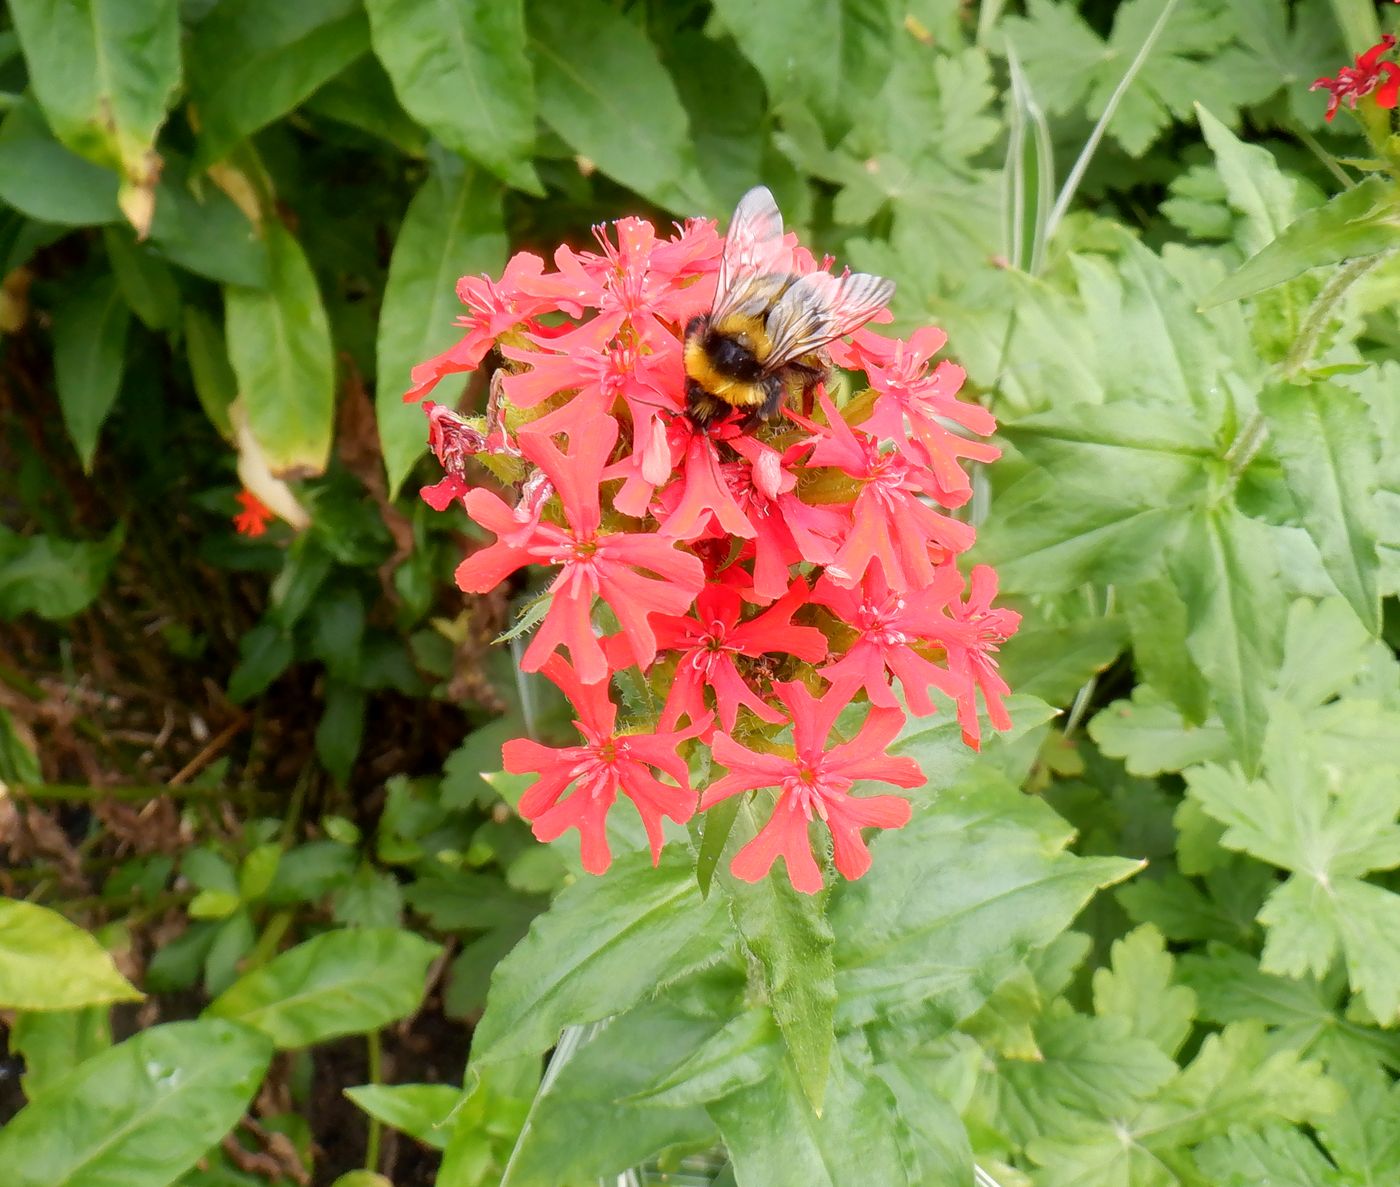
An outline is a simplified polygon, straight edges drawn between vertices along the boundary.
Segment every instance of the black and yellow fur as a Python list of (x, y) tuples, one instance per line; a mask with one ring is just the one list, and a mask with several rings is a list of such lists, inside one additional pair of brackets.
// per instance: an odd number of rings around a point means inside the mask
[(769, 420), (776, 414), (786, 396), (795, 396), (821, 377), (823, 369), (798, 361), (788, 362), (769, 372), (766, 363), (771, 345), (765, 326), (765, 317), (731, 313), (716, 323), (706, 314), (693, 318), (687, 326), (684, 354), (688, 413), (692, 421), (701, 427), (724, 416), (731, 408), (750, 409), (750, 421)]

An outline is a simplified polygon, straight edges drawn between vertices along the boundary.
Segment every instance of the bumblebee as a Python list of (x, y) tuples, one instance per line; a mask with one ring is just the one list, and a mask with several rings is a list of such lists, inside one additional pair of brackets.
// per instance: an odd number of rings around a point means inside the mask
[(797, 398), (827, 377), (830, 365), (821, 348), (858, 328), (888, 304), (895, 288), (892, 281), (864, 273), (834, 276), (824, 271), (795, 274), (792, 248), (786, 244), (782, 216), (769, 190), (761, 185), (745, 193), (735, 209), (725, 241), (712, 311), (694, 318), (687, 324), (684, 352), (688, 415), (693, 423), (702, 428), (736, 408), (749, 410), (748, 425), (775, 417), (786, 398)]

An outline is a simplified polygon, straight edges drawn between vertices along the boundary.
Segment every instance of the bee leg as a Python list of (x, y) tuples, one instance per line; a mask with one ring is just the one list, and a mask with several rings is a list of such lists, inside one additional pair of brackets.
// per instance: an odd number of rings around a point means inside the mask
[(694, 425), (702, 429), (713, 421), (721, 418), (730, 411), (730, 405), (707, 392), (694, 379), (688, 379), (687, 384), (687, 414)]
[(769, 376), (762, 383), (765, 393), (765, 398), (751, 418), (766, 422), (773, 419), (778, 413), (782, 405), (786, 390), (786, 386), (781, 376)]

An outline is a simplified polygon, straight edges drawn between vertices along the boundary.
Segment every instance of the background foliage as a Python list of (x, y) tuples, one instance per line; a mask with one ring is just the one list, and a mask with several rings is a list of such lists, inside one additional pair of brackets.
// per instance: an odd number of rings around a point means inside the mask
[[(353, 0), (12, 0), (0, 26), (0, 855), (0, 1164), (24, 1187), (292, 1182), (586, 1184), (644, 1163), (731, 1183), (1088, 1185), (1383, 1184), (1400, 1164), (1400, 672), (1394, 598), (1400, 590), (1400, 377), (1395, 189), (1353, 124), (1326, 125), (1308, 83), (1367, 47), (1397, 12), (1354, 0), (782, 1), (768, 4)], [(760, 179), (814, 244), (897, 281), (900, 327), (937, 322), (1001, 425), (1005, 460), (977, 475), (980, 546), (1026, 621), (1003, 655), (1016, 728), (972, 757), (946, 715), (911, 723), (901, 746), (930, 776), (910, 826), (877, 839), (872, 872), (808, 905), (777, 882), (697, 888), (691, 839), (679, 832), (657, 871), (624, 827), (607, 878), (582, 877), (568, 848), (537, 846), (509, 809), (519, 782), (496, 773), (504, 738), (553, 733), (568, 714), (490, 642), (517, 608), (451, 588), (467, 525), (422, 507), (424, 419), (400, 401), (410, 366), (453, 342), (456, 276), (499, 269), (510, 248), (586, 242), (589, 225), (624, 213), (718, 216)], [(283, 521), (253, 541), (229, 525), (243, 484)]]

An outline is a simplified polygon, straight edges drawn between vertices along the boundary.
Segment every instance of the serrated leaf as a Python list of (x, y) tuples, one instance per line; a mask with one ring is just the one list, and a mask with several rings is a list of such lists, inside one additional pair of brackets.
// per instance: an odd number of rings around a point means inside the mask
[(215, 1019), (157, 1025), (90, 1059), (0, 1128), (0, 1164), (6, 1167), (8, 1187), (84, 1187), (119, 1183), (126, 1187), (154, 1187), (174, 1182), (228, 1132), (243, 1114), (271, 1059), (272, 1047), (265, 1036), (247, 1027)]
[(661, 206), (687, 215), (712, 210), (715, 205), (698, 171), (691, 143), (688, 117), (671, 82), (644, 31), (602, 0), (574, 0), (565, 7), (546, 0), (531, 0), (526, 11), (541, 116), (574, 151), (609, 176)]
[(1334, 196), (1327, 204), (1302, 214), (1277, 237), (1207, 295), (1201, 306), (1206, 309), (1273, 288), (1312, 268), (1379, 254), (1395, 246), (1400, 237), (1395, 224), (1400, 215), (1400, 201), (1390, 180), (1373, 176)]
[(320, 473), (327, 463), (332, 437), (334, 404), (334, 361), (329, 327), (318, 284), (300, 245), (275, 218), (265, 228), (270, 257), (270, 284), (266, 290), (229, 286), (225, 291), (227, 348), (252, 432), (276, 475)]
[(546, 912), (535, 919), (526, 938), (495, 968), (486, 1010), (473, 1034), (474, 1062), (485, 1063), (543, 1051), (555, 1043), (562, 1027), (596, 1021), (626, 1009), (651, 993), (658, 985), (713, 960), (726, 947), (726, 919), (720, 896), (701, 899), (688, 855), (665, 849), (659, 866), (653, 870), (648, 855), (633, 852), (617, 859), (605, 878), (588, 878), (564, 889)]
[(369, 24), (358, 0), (306, 0), (291, 6), (276, 0), (222, 0), (196, 26), (188, 48), (189, 85), (200, 135), (197, 161), (204, 166), (224, 158), (240, 141), (290, 111), (369, 49)]
[[(724, 887), (730, 910), (747, 952), (760, 967), (766, 999), (782, 1035), (800, 1083), (815, 1113), (821, 1115), (834, 1034), (836, 995), (833, 962), (834, 935), (826, 916), (828, 894), (805, 895), (795, 891), (786, 875), (775, 870), (753, 885), (726, 880)], [(747, 805), (741, 812), (750, 833), (756, 830)]]
[(468, 156), (514, 187), (540, 192), (539, 182), (530, 163), (535, 137), (534, 87), (528, 58), (522, 0), (501, 0), (486, 5), (467, 0), (444, 0), (427, 6), (411, 0), (367, 0), (374, 52), (383, 64), (405, 109), (451, 150)]
[(1196, 1164), (1215, 1187), (1251, 1187), (1255, 1184), (1268, 1183), (1272, 1187), (1342, 1187), (1343, 1181), (1332, 1164), (1306, 1135), (1294, 1129), (1276, 1127), (1257, 1132), (1239, 1132), (1217, 1137), (1202, 1145), (1195, 1155)]
[(1113, 944), (1110, 956), (1111, 967), (1095, 970), (1092, 980), (1095, 1012), (1102, 1017), (1120, 1017), (1127, 1020), (1132, 1034), (1148, 1039), (1168, 1056), (1175, 1056), (1188, 1035), (1195, 1015), (1196, 1001), (1194, 993), (1184, 986), (1173, 984), (1174, 963), (1159, 932), (1150, 926), (1138, 928)]
[(428, 967), (442, 949), (413, 933), (394, 929), (346, 929), (324, 933), (278, 955), (267, 964), (242, 976), (209, 1004), (206, 1015), (233, 1020), (267, 1033), (281, 1048), (299, 1048), (345, 1034), (371, 1032), (409, 1015), (421, 1004)]
[[(752, 10), (740, 0), (719, 0), (714, 9), (744, 54), (763, 77), (774, 105), (803, 104), (816, 113), (834, 137), (844, 133), (863, 109), (871, 103), (886, 78), (898, 22), (890, 0), (784, 0), (766, 5), (762, 20), (754, 20)], [(819, 28), (822, 36), (810, 35)]]
[(69, 1010), (91, 1005), (140, 1000), (143, 995), (118, 972), (110, 956), (91, 935), (53, 910), (21, 900), (0, 899), (0, 1008), (28, 1010)]
[(933, 802), (918, 808), (911, 824), (872, 841), (873, 866), (859, 882), (840, 884), (833, 893), (831, 920), (837, 939), (835, 954), (840, 1028), (917, 1006), (950, 1025), (971, 1014), (1024, 953), (1058, 936), (1097, 888), (1130, 876), (1140, 865), (1120, 858), (1078, 858), (1063, 851), (1073, 831), (1047, 807), (991, 773), (981, 773), (940, 794)]
[(55, 377), (63, 419), (85, 470), (90, 470), (102, 427), (116, 399), (121, 384), (130, 311), (113, 276), (104, 276), (77, 289), (54, 310), (54, 359)]
[[(426, 451), (426, 426), (421, 407), (402, 402), (412, 368), (450, 346), (457, 339), (455, 282), (461, 276), (499, 270), (507, 253), (499, 186), (484, 175), (444, 156), (437, 157), (434, 168), (410, 204), (394, 246), (379, 321), (377, 349), (376, 416), (391, 496), (395, 494), (417, 459)], [(448, 379), (434, 398), (451, 407), (466, 381)]]
[(1266, 528), (1228, 505), (1194, 515), (1169, 564), (1187, 605), (1190, 630), (1186, 641), (1194, 662), (1207, 679), (1215, 707), (1246, 771), (1257, 770), (1268, 717), (1268, 696), (1281, 656), (1286, 607), (1277, 579), (1277, 559)]
[(35, 613), (46, 619), (57, 621), (79, 613), (96, 598), (124, 541), (124, 525), (119, 523), (104, 540), (92, 542), (62, 540), (43, 535), (23, 537), (0, 525), (0, 619), (13, 619), (24, 613)]
[(1360, 620), (1373, 635), (1380, 632), (1381, 620), (1377, 534), (1374, 500), (1376, 490), (1375, 435), (1366, 406), (1359, 396), (1333, 383), (1316, 383), (1305, 387), (1278, 382), (1259, 393), (1259, 405), (1268, 425), (1273, 451), (1280, 460), (1304, 527), (1318, 548), (1327, 571)]
[(1283, 977), (1264, 972), (1255, 958), (1227, 944), (1211, 943), (1204, 954), (1188, 953), (1179, 962), (1180, 980), (1196, 994), (1201, 1020), (1217, 1023), (1259, 1021), (1268, 1026), (1277, 1043), (1306, 1057), (1327, 1059), (1329, 1065), (1379, 1062), (1393, 1069), (1400, 1069), (1400, 1035), (1349, 1019), (1342, 1011), (1347, 993), (1342, 978)]
[(1038, 1021), (1034, 1029), (1039, 1054), (1033, 1059), (998, 1059), (994, 1087), (1000, 1123), (1017, 1141), (1025, 1142), (1042, 1133), (1054, 1134), (1070, 1131), (1085, 1118), (1126, 1116), (1175, 1076), (1177, 1065), (1150, 1040), (1132, 1034), (1129, 1019), (1123, 1016), (1092, 1017), (1073, 1013), (1061, 1003)]

